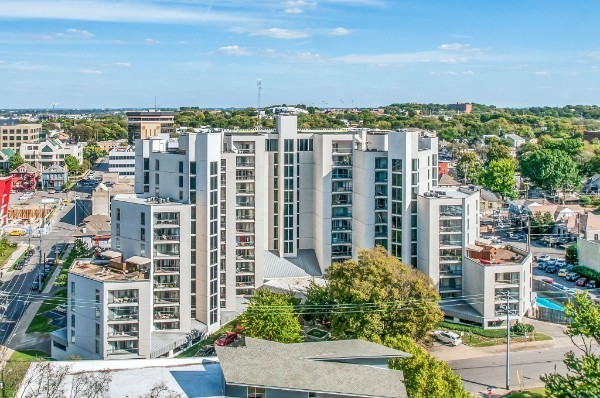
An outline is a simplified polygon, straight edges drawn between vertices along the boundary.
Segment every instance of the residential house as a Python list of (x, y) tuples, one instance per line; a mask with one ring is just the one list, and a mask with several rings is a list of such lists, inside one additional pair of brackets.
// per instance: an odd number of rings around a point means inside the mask
[(40, 173), (38, 169), (28, 163), (24, 163), (9, 173), (13, 179), (13, 190), (18, 191), (32, 191), (36, 189), (40, 178)]
[(594, 174), (593, 176), (588, 179), (587, 180), (584, 184), (583, 187), (583, 192), (588, 193), (599, 193), (600, 191), (600, 174)]
[(68, 180), (68, 172), (66, 168), (58, 165), (52, 165), (41, 172), (42, 189), (47, 190), (53, 189), (58, 191), (62, 190), (63, 185), (66, 185)]
[(0, 150), (0, 170), (3, 171), (8, 171), (10, 168), (10, 160), (16, 153), (14, 150), (7, 148)]
[(344, 340), (304, 343), (286, 344), (247, 337), (243, 337), (237, 344), (221, 347), (216, 345), (216, 351), (222, 371), (222, 380), (224, 396), (244, 398), (274, 397), (298, 398), (315, 397), (332, 398), (355, 397), (388, 397), (392, 398), (407, 397), (406, 388), (402, 371), (389, 369), (388, 364), (390, 359), (411, 357), (407, 353), (363, 340)]
[(499, 213), (499, 212), (507, 210), (505, 206), (506, 202), (502, 198), (501, 196), (485, 188), (481, 187), (479, 189), (481, 199), (480, 202), (480, 213), (487, 216)]
[(544, 198), (538, 199), (518, 199), (510, 200), (508, 204), (508, 209), (510, 217), (520, 217), (523, 213), (525, 207), (531, 208), (537, 206), (548, 205), (552, 204), (548, 200)]
[(90, 247), (110, 248), (111, 236), (111, 221), (109, 216), (93, 214), (84, 219), (82, 225), (78, 227), (73, 235), (76, 238), (80, 239)]
[(461, 185), (455, 178), (448, 174), (440, 174), (438, 177), (438, 186), (441, 187), (456, 187)]
[(580, 216), (580, 236), (581, 238), (589, 241), (594, 240), (600, 240), (600, 215), (589, 212)]
[(505, 134), (504, 138), (512, 142), (512, 147), (516, 149), (517, 149), (523, 144), (527, 142), (526, 139), (515, 134)]

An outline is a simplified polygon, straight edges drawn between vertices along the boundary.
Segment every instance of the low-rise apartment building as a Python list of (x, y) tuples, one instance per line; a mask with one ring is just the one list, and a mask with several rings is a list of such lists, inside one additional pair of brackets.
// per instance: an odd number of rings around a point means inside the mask
[(115, 147), (108, 152), (108, 157), (109, 173), (117, 173), (120, 179), (128, 178), (129, 179), (133, 179), (135, 175), (135, 149), (131, 146), (124, 147)]
[(30, 143), (25, 143), (20, 146), (19, 151), (25, 161), (32, 164), (37, 168), (42, 171), (51, 166), (64, 166), (64, 161), (66, 157), (70, 155), (75, 157), (80, 164), (83, 160), (83, 151), (85, 143), (68, 144), (59, 140), (48, 140), (43, 142), (34, 144)]
[(42, 124), (19, 124), (19, 119), (0, 119), (0, 149), (12, 149), (16, 151), (20, 148), (23, 143), (37, 143), (42, 130)]

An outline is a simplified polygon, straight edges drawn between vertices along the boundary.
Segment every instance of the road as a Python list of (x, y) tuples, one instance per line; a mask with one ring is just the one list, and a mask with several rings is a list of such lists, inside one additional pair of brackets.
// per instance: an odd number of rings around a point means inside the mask
[[(72, 235), (75, 228), (74, 223), (74, 204), (71, 203), (58, 212), (51, 221), (52, 227), (49, 233), (43, 235), (41, 242), (41, 252), (40, 250), (40, 238), (18, 237), (11, 237), (11, 241), (29, 243), (35, 248), (35, 253), (27, 264), (19, 271), (15, 271), (12, 278), (0, 288), (0, 294), (7, 295), (7, 304), (5, 314), (0, 321), (0, 345), (10, 345), (11, 337), (21, 318), (30, 302), (38, 300), (38, 293), (31, 290), (33, 281), (38, 277), (40, 258), (39, 254), (42, 253), (42, 264), (45, 258), (54, 257), (54, 245), (73, 241)], [(81, 211), (82, 215), (77, 214), (77, 218), (80, 223), (84, 216), (85, 212)]]
[[(545, 373), (551, 373), (555, 371), (563, 374), (566, 373), (566, 367), (563, 362), (564, 354), (574, 348), (570, 347), (558, 347), (546, 349), (533, 350), (511, 353), (511, 363), (510, 386), (513, 390), (519, 387), (519, 381), (517, 377), (517, 371), (521, 371), (523, 378), (523, 387), (528, 388), (539, 387), (542, 383), (539, 377)], [(472, 392), (478, 392), (485, 391), (487, 386), (491, 386), (497, 389), (505, 387), (506, 358), (505, 353), (483, 357), (452, 361), (448, 362), (452, 369), (461, 376), (466, 389)]]

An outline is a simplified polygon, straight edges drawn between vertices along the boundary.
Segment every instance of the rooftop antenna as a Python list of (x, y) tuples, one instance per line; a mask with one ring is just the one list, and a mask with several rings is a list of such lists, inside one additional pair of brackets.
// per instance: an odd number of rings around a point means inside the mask
[(154, 104), (154, 110), (156, 113), (157, 109), (157, 99), (155, 95), (154, 101), (155, 99)]
[(53, 114), (55, 111), (55, 106), (59, 105), (61, 104), (57, 102), (53, 102), (52, 104)]
[(262, 83), (262, 79), (258, 79), (257, 82), (257, 108), (258, 124), (260, 124), (261, 115), (260, 111), (261, 107), (261, 99)]

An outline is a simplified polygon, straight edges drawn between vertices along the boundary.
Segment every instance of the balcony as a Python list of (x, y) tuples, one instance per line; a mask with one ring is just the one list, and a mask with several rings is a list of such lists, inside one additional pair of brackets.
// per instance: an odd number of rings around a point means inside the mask
[(333, 211), (332, 214), (332, 218), (352, 218), (352, 212), (348, 210), (344, 211)]
[(237, 212), (236, 216), (236, 220), (241, 221), (254, 221), (255, 217), (253, 213), (243, 212)]
[(236, 239), (236, 247), (243, 248), (247, 248), (254, 247), (255, 243), (254, 239)]
[(253, 195), (255, 194), (255, 190), (252, 186), (252, 188), (236, 188), (236, 194), (249, 195)]
[(166, 321), (174, 321), (179, 320), (179, 311), (159, 311), (155, 310), (154, 313), (154, 320), (163, 322)]
[(179, 297), (155, 297), (153, 301), (154, 305), (159, 306), (163, 305), (166, 306), (172, 306), (179, 305), (180, 301)]
[(253, 207), (255, 206), (255, 202), (252, 200), (236, 200), (236, 206), (239, 207)]
[(335, 167), (352, 167), (352, 160), (334, 160), (331, 164)]
[(137, 355), (138, 353), (138, 349), (136, 348), (108, 348), (107, 353), (107, 355), (111, 356), (126, 355)]
[(386, 187), (376, 187), (375, 190), (375, 196), (378, 197), (386, 197), (388, 196), (388, 192)]
[(338, 185), (334, 184), (332, 187), (332, 192), (352, 192), (352, 186), (350, 185)]
[(334, 222), (333, 224), (332, 222), (332, 231), (352, 231), (352, 227), (351, 223), (347, 222), (341, 222), (343, 223), (338, 222)]
[(441, 235), (440, 238), (440, 247), (446, 248), (451, 247), (462, 247), (462, 239), (450, 239), (454, 236), (452, 235)]
[(138, 320), (138, 312), (136, 311), (109, 311), (108, 316), (108, 320), (109, 322), (113, 321), (118, 322), (137, 322)]
[(237, 224), (236, 227), (236, 234), (243, 235), (251, 235), (255, 233), (254, 224), (250, 224), (251, 227), (248, 226), (244, 224)]
[(120, 296), (122, 297), (115, 296), (111, 296), (109, 295), (108, 301), (108, 305), (111, 306), (118, 306), (137, 305), (138, 301), (138, 297), (136, 296)]
[(155, 260), (154, 265), (154, 274), (170, 274), (179, 273), (180, 269), (178, 260)]
[(255, 176), (254, 172), (250, 172), (249, 170), (241, 170), (236, 173), (236, 180), (239, 181), (254, 181), (255, 177)]
[(154, 256), (157, 258), (164, 257), (179, 257), (181, 252), (177, 249), (167, 250), (160, 250), (155, 248), (154, 252)]
[(439, 293), (459, 292), (462, 291), (462, 286), (461, 284), (458, 284), (454, 285), (450, 285), (446, 286), (440, 285), (439, 289)]
[(441, 267), (439, 273), (440, 277), (457, 277), (462, 276), (462, 267), (450, 268), (445, 268)]
[(154, 225), (157, 226), (159, 225), (162, 226), (178, 227), (180, 225), (180, 221), (179, 218), (159, 218), (155, 217), (154, 220)]
[(351, 154), (352, 152), (352, 148), (350, 147), (340, 147), (336, 145), (333, 145), (332, 148), (332, 152), (334, 155), (337, 154)]
[(237, 153), (240, 154), (248, 154), (253, 155), (255, 154), (255, 150), (253, 147), (250, 147), (246, 148), (241, 148), (237, 150)]
[(124, 329), (112, 329), (108, 331), (107, 335), (108, 339), (113, 341), (118, 340), (128, 340), (137, 339), (139, 333), (137, 329), (129, 328)]
[(253, 263), (248, 263), (242, 262), (240, 263), (236, 263), (236, 273), (239, 274), (250, 273), (254, 274), (255, 267)]
[(237, 282), (236, 280), (236, 288), (243, 288), (254, 287), (254, 282), (250, 281), (243, 281)]
[(155, 233), (153, 236), (155, 241), (178, 241), (181, 239), (180, 238), (179, 234), (159, 234)]
[(335, 180), (348, 180), (352, 179), (352, 174), (350, 170), (337, 170), (332, 173), (332, 179)]

